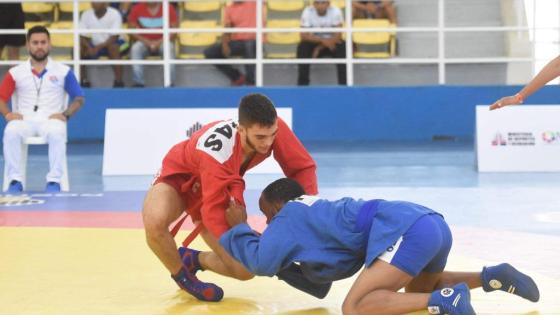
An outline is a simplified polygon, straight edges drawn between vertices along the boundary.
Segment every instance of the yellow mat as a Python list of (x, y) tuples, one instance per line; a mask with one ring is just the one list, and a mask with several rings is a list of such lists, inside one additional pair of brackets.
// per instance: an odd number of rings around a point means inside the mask
[[(319, 300), (293, 289), (275, 278), (257, 278), (244, 282), (223, 277), (207, 272), (199, 273), (201, 280), (218, 283), (225, 291), (224, 301), (217, 303), (206, 303), (200, 302), (178, 289), (164, 268), (145, 244), (143, 230), (56, 228), (40, 228), (0, 227), (0, 314), (185, 314), (191, 315), (206, 314), (237, 314), (320, 315), (341, 314), (340, 306), (354, 279), (337, 282), (324, 300)], [(472, 303), (478, 314), (531, 314), (560, 314), (560, 295), (556, 289), (560, 287), (560, 281), (524, 270), (533, 275), (541, 290), (541, 302), (534, 304), (503, 292), (485, 293), (479, 289), (472, 292)], [(449, 269), (478, 270), (485, 262), (465, 257), (450, 257)], [(206, 247), (198, 239), (192, 246), (201, 250)]]

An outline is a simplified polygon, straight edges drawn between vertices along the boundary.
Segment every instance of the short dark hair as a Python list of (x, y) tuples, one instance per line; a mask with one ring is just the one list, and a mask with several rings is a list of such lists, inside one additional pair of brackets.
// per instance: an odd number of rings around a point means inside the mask
[(47, 28), (43, 26), (39, 25), (36, 26), (34, 26), (28, 30), (26, 37), (27, 41), (29, 41), (32, 34), (41, 33), (45, 33), (50, 40), (50, 34)]
[(239, 119), (239, 123), (245, 127), (249, 127), (256, 123), (257, 124), (267, 127), (272, 126), (276, 122), (277, 116), (276, 110), (271, 100), (263, 94), (256, 93), (247, 95), (241, 99), (238, 111)]
[(287, 178), (282, 178), (275, 181), (270, 184), (263, 190), (262, 194), (267, 201), (273, 203), (281, 203), (283, 204), (290, 200), (294, 199), (301, 196), (305, 194), (305, 192), (301, 185), (297, 181)]

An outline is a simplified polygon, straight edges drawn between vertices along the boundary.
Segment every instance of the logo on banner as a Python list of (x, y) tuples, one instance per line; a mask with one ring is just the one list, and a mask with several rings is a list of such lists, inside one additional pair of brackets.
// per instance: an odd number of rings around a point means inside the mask
[(6, 195), (4, 196), (0, 195), (0, 206), (8, 207), (19, 206), (25, 206), (41, 204), (45, 203), (45, 200), (38, 199), (34, 199), (26, 195), (18, 196)]
[(536, 138), (533, 132), (508, 132), (506, 138), (501, 132), (497, 132), (494, 137), (492, 141), (492, 146), (535, 146), (536, 142)]
[(187, 138), (191, 138), (194, 133), (202, 128), (202, 124), (201, 124), (197, 121), (196, 123), (191, 126), (191, 127), (186, 129), (186, 134)]
[[(28, 206), (44, 204), (49, 200), (54, 200), (51, 198), (68, 198), (77, 197), (81, 198), (86, 197), (103, 197), (103, 193), (53, 193), (31, 193), (33, 194), (13, 195), (8, 194), (4, 195), (0, 194), (0, 206), (7, 207), (24, 206)], [(41, 198), (50, 198), (48, 199), (39, 199)]]
[(507, 143), (506, 139), (503, 136), (500, 132), (497, 132), (492, 142), (492, 146), (505, 146)]
[(546, 131), (542, 133), (542, 137), (541, 137), (545, 144), (560, 144), (560, 132), (550, 131)]
[(533, 132), (509, 132), (508, 135), (508, 140), (507, 138), (508, 145), (517, 146), (535, 146), (536, 142), (536, 138)]

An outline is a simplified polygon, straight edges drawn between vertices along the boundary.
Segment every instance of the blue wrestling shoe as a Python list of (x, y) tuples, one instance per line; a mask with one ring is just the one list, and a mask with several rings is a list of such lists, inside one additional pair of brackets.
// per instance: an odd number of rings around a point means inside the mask
[(7, 188), (7, 193), (14, 194), (18, 194), (23, 192), (23, 186), (21, 182), (16, 180), (12, 180), (9, 185), (8, 190)]
[(191, 274), (195, 275), (199, 270), (203, 270), (203, 269), (200, 264), (198, 257), (200, 253), (200, 251), (199, 251), (184, 247), (179, 247), (178, 250), (180, 256), (183, 262), (183, 264)]
[(470, 288), (464, 283), (460, 283), (451, 288), (445, 288), (440, 290), (434, 291), (431, 295), (428, 305), (428, 313), (436, 315), (440, 314), (459, 315), (475, 315), (475, 313), (470, 302)]
[(56, 182), (48, 182), (46, 185), (45, 192), (53, 193), (60, 192), (61, 190), (61, 188), (60, 183)]
[(205, 301), (214, 302), (220, 301), (223, 297), (223, 290), (215, 284), (211, 283), (206, 283), (199, 280), (195, 275), (191, 273), (183, 267), (178, 274), (171, 276), (175, 281), (179, 287), (195, 297), (199, 300)]
[(540, 297), (539, 289), (533, 279), (517, 270), (507, 262), (499, 265), (491, 267), (484, 267), (481, 276), (482, 284), (484, 291), (489, 292), (497, 290), (501, 290), (513, 294), (520, 296), (533, 302), (537, 302)]

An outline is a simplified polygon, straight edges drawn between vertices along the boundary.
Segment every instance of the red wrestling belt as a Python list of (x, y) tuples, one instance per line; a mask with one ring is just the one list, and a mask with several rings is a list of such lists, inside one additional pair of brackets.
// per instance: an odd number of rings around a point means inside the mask
[[(189, 234), (182, 243), (184, 247), (188, 247), (192, 242), (200, 233), (203, 227), (202, 222), (200, 222)], [(186, 213), (185, 214), (174, 226), (170, 232), (173, 237), (175, 237), (180, 229), (185, 220), (188, 216), (190, 214)]]
[[(184, 247), (188, 247), (192, 242), (200, 233), (203, 228), (203, 225), (201, 221), (191, 232), (185, 239), (182, 243)], [(180, 229), (180, 228), (189, 214), (186, 212), (184, 216), (177, 222), (170, 232), (173, 237), (175, 237)], [(231, 202), (236, 203), (236, 201), (233, 196), (232, 196), (228, 193), (229, 198)]]

